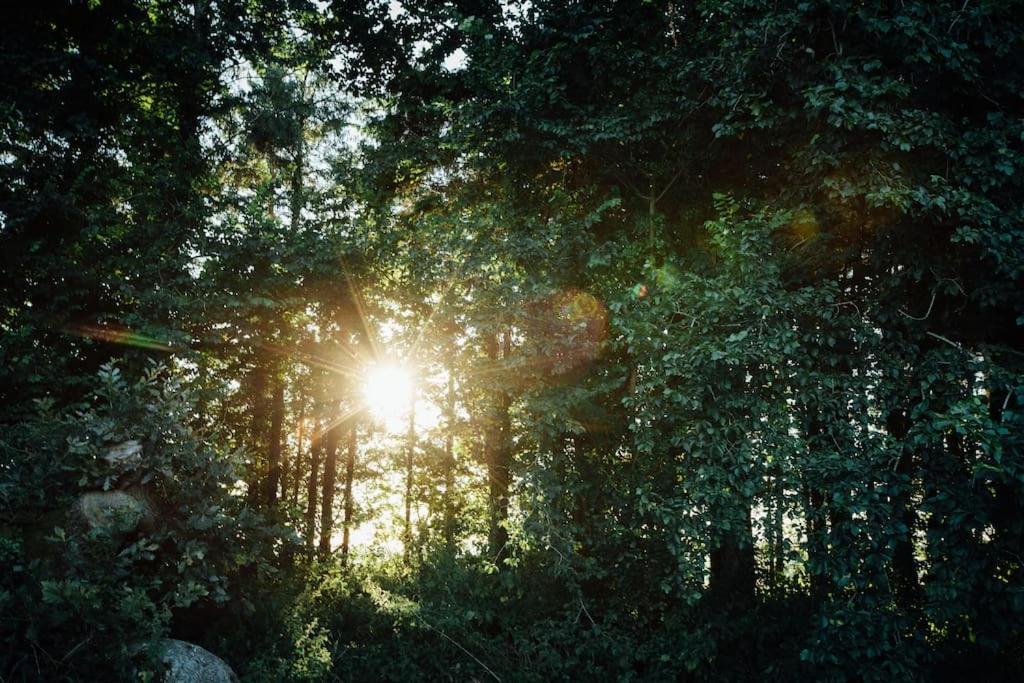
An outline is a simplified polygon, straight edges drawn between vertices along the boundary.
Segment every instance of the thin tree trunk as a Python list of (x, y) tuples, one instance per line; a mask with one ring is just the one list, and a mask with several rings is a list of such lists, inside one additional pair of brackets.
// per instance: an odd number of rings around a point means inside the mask
[(829, 584), (827, 573), (827, 531), (824, 495), (811, 484), (805, 484), (804, 489), (806, 526), (807, 530), (807, 549), (809, 564), (813, 566), (809, 568), (811, 595), (817, 600), (823, 599), (828, 592)]
[[(1020, 493), (1020, 487), (1003, 479), (993, 485), (995, 499), (992, 517), (997, 536), (1004, 547), (1015, 553), (1024, 545), (1024, 500)], [(995, 424), (1002, 424), (1006, 410), (1018, 410), (1017, 402), (1012, 387), (989, 387), (989, 417)]]
[(782, 513), (783, 505), (782, 484), (780, 474), (776, 473), (771, 476), (771, 480), (766, 515), (766, 521), (769, 525), (766, 531), (766, 538), (768, 545), (768, 584), (770, 592), (776, 593), (783, 573), (783, 518)]
[(306, 547), (310, 551), (314, 549), (316, 534), (316, 519), (317, 497), (319, 489), (319, 474), (321, 455), (323, 448), (323, 435), (316, 430), (310, 446), (310, 468), (307, 486), (307, 496), (305, 516)]
[[(252, 373), (252, 380), (251, 393), (253, 404), (248, 439), (248, 445), (251, 453), (258, 454), (263, 451), (267, 426), (266, 422), (268, 413), (266, 391), (266, 371), (257, 359), (257, 364)], [(247, 487), (247, 500), (255, 505), (259, 502), (261, 490), (259, 474), (262, 470), (258, 461), (253, 466), (249, 474), (251, 478)]]
[(268, 505), (272, 505), (276, 502), (281, 471), (282, 438), (282, 427), (284, 415), (284, 377), (282, 372), (275, 378), (269, 439), (268, 464), (268, 474), (265, 489), (265, 501)]
[(342, 555), (343, 561), (347, 560), (350, 546), (350, 532), (353, 519), (353, 485), (354, 471), (357, 452), (357, 422), (353, 420), (349, 433), (348, 448), (345, 471), (344, 492), (344, 509)]
[[(334, 498), (336, 481), (337, 459), (337, 449), (339, 438), (340, 425), (336, 425), (327, 431), (325, 439), (325, 453), (321, 513), (321, 524), (319, 550), (321, 554), (326, 555), (330, 553), (334, 522)], [(338, 407), (336, 403), (334, 413), (338, 413)]]
[(305, 434), (305, 423), (306, 401), (303, 397), (298, 420), (298, 427), (296, 451), (292, 469), (291, 483), (292, 487), (290, 498), (292, 506), (297, 506), (298, 502), (298, 495), (304, 462), (303, 452), (303, 445)]
[(412, 537), (411, 516), (413, 485), (415, 444), (416, 440), (415, 429), (415, 397), (410, 399), (407, 439), (406, 461), (405, 466), (406, 472), (404, 528), (403, 533), (403, 550), (407, 562), (412, 548)]
[[(290, 183), (289, 195), (290, 213), (290, 225), (292, 236), (296, 237), (301, 225), (301, 213), (305, 203), (304, 179), (306, 155), (305, 137), (307, 121), (307, 117), (303, 116), (299, 117), (299, 134), (296, 141), (296, 146), (294, 150), (293, 165)], [(307, 71), (303, 75), (302, 87), (300, 91), (300, 95), (304, 100), (307, 96), (306, 87), (306, 80), (309, 76)]]
[(895, 472), (900, 479), (895, 488), (900, 492), (892, 499), (892, 517), (902, 523), (906, 530), (898, 536), (892, 559), (892, 588), (896, 602), (902, 609), (913, 609), (920, 605), (921, 598), (913, 542), (916, 515), (910, 505), (910, 493), (913, 481), (914, 467), (913, 453), (902, 445), (909, 432), (910, 423), (903, 411), (892, 411), (887, 417), (887, 431), (898, 443), (898, 461)]
[(445, 458), (443, 513), (444, 517), (443, 530), (445, 544), (449, 551), (454, 550), (454, 527), (455, 523), (454, 506), (455, 457), (454, 452), (455, 402), (455, 394), (454, 375), (449, 374), (447, 393), (446, 418)]
[[(507, 555), (508, 535), (507, 526), (509, 503), (510, 469), (511, 447), (509, 443), (510, 431), (510, 421), (509, 414), (510, 400), (507, 392), (499, 390), (493, 394), (491, 413), (485, 427), (485, 455), (489, 487), (489, 547), (490, 555), (498, 565), (503, 565)], [(487, 354), (492, 363), (498, 363), (499, 341), (497, 334), (489, 336), (487, 340)], [(504, 337), (503, 351), (506, 358), (510, 351), (510, 333), (506, 331)]]
[(774, 519), (772, 525), (772, 531), (774, 538), (775, 555), (773, 564), (771, 568), (775, 586), (782, 579), (784, 572), (785, 553), (784, 534), (784, 506), (785, 502), (784, 489), (784, 484), (779, 476), (776, 476), (775, 485)]
[(304, 163), (304, 145), (300, 142), (296, 153), (295, 164), (292, 172), (290, 194), (290, 225), (293, 235), (298, 232), (301, 226), (301, 213), (304, 203), (304, 189), (303, 185)]
[[(807, 549), (811, 594), (815, 600), (822, 600), (832, 587), (828, 572), (829, 546), (825, 492), (827, 481), (808, 478), (802, 485), (804, 496), (807, 539)], [(822, 449), (821, 442), (824, 430), (819, 409), (808, 408), (809, 413), (805, 433), (810, 458), (814, 458)]]

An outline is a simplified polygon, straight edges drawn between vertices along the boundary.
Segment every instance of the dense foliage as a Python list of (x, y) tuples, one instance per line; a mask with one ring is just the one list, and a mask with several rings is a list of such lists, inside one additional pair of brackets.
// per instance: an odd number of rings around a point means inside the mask
[[(1024, 4), (1014, 0), (725, 2), (412, 0), (384, 2), (62, 0), (4, 11), (0, 146), (0, 679), (15, 680), (160, 676), (155, 643), (168, 636), (198, 643), (228, 661), (244, 680), (904, 680), (1015, 679), (1024, 656), (1024, 179)], [(372, 410), (374, 370), (398, 359), (416, 379), (411, 396), (383, 394), (397, 426)], [(76, 511), (98, 491), (141, 500), (137, 518), (90, 526)]]

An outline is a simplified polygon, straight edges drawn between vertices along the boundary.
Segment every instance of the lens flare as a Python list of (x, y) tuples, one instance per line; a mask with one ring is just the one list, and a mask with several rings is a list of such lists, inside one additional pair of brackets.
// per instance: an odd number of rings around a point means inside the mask
[(132, 331), (122, 326), (86, 324), (71, 324), (63, 328), (64, 332), (85, 338), (140, 348), (169, 352), (174, 351), (173, 347), (160, 341)]

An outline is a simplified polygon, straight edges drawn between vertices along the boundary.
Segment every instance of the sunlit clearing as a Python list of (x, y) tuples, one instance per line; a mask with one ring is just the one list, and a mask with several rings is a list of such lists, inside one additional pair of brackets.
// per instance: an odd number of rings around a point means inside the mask
[(408, 369), (396, 364), (385, 363), (374, 365), (369, 367), (364, 378), (362, 390), (363, 398), (366, 407), (373, 417), (381, 422), (391, 431), (400, 431), (407, 419), (414, 388), (412, 376)]

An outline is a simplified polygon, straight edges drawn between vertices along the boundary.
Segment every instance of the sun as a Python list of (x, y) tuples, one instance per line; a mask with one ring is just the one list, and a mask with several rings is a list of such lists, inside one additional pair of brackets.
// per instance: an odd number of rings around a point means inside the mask
[(396, 363), (379, 363), (367, 367), (362, 386), (362, 397), (366, 408), (372, 416), (386, 425), (390, 431), (400, 431), (408, 414), (414, 391), (414, 383), (412, 373), (408, 368)]

